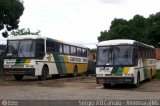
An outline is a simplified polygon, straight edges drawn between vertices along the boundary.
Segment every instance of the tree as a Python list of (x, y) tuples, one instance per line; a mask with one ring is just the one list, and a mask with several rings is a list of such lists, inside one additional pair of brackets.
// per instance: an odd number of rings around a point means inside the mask
[(17, 36), (18, 35), (40, 35), (40, 32), (42, 31), (38, 30), (35, 32), (31, 32), (29, 28), (21, 28), (23, 29), (19, 29), (11, 31), (11, 35)]
[(19, 0), (0, 0), (0, 31), (3, 30), (5, 30), (2, 33), (3, 37), (8, 37), (8, 31), (10, 31), (14, 29), (17, 29), (18, 28), (19, 20), (20, 17), (23, 13), (24, 9), (23, 2)]
[(160, 12), (156, 13), (154, 16), (153, 14), (149, 16), (149, 18), (147, 20), (148, 24), (147, 22), (148, 25), (147, 30), (148, 28), (147, 32), (148, 30), (148, 39), (151, 39), (149, 40), (150, 42), (148, 43), (153, 44), (154, 44), (155, 47), (160, 47), (160, 45), (158, 44), (160, 41)]
[(156, 47), (160, 47), (158, 44), (160, 41), (160, 19), (160, 12), (159, 12), (154, 15), (153, 14), (148, 17), (149, 18), (144, 18), (144, 17), (140, 15), (136, 15), (131, 19), (128, 21), (124, 19), (114, 19), (111, 23), (110, 29), (107, 31), (102, 31), (100, 32), (100, 36), (98, 37), (98, 41), (110, 40), (115, 39), (131, 39), (139, 41), (150, 45), (154, 45)]

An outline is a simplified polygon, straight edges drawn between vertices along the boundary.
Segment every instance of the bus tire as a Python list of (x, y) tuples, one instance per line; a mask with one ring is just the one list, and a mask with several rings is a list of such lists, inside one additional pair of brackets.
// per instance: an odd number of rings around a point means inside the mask
[(138, 71), (137, 78), (137, 84), (136, 82), (135, 86), (137, 89), (140, 85), (140, 75)]
[(78, 68), (79, 67), (75, 66), (73, 72), (73, 77), (77, 77), (78, 75)]
[(14, 75), (14, 78), (17, 80), (22, 80), (24, 75)]
[(111, 87), (111, 83), (105, 83), (103, 84), (104, 88), (110, 88)]
[(48, 68), (44, 66), (42, 69), (42, 75), (40, 76), (38, 76), (38, 80), (42, 81), (40, 80), (46, 80), (48, 78), (49, 72)]

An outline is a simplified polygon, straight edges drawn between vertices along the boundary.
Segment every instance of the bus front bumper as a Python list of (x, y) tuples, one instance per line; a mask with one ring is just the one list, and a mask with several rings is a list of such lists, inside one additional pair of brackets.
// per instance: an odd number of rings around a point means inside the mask
[(111, 83), (116, 84), (134, 84), (134, 77), (96, 77), (96, 80), (98, 84), (102, 84), (107, 83), (107, 84)]
[(11, 74), (9, 75), (14, 74), (20, 74), (24, 75), (35, 76), (35, 68), (15, 68), (17, 69), (13, 68), (4, 68), (3, 71), (4, 69), (4, 74)]

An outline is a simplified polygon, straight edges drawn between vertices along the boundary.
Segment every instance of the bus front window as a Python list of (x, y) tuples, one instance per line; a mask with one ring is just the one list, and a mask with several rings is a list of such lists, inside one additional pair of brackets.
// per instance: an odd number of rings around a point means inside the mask
[(14, 40), (16, 41), (12, 40), (10, 41), (8, 41), (7, 56), (16, 57), (34, 57), (35, 55), (34, 50), (35, 52), (35, 45), (34, 47), (35, 44), (33, 40)]
[(111, 47), (99, 47), (98, 50), (98, 59), (97, 64), (100, 65), (113, 65), (113, 48)]
[(99, 66), (103, 66), (106, 65), (104, 66), (112, 65), (110, 66), (115, 65), (130, 65), (134, 64), (132, 62), (132, 53), (133, 49), (132, 48), (134, 47), (130, 46), (107, 46), (105, 47), (98, 47), (98, 54), (97, 65)]
[(132, 46), (115, 46), (113, 47), (114, 49), (114, 65), (132, 65)]

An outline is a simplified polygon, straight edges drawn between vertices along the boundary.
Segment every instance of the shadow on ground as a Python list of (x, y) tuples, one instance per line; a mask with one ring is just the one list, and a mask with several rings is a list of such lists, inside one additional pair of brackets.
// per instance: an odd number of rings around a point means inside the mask
[(132, 85), (126, 84), (122, 84), (112, 85), (112, 86), (107, 88), (103, 88), (103, 89), (118, 90), (124, 90), (133, 91), (148, 92), (160, 92), (160, 80), (154, 80), (150, 81), (146, 80), (146, 81), (141, 82), (140, 86), (138, 87), (137, 88)]

